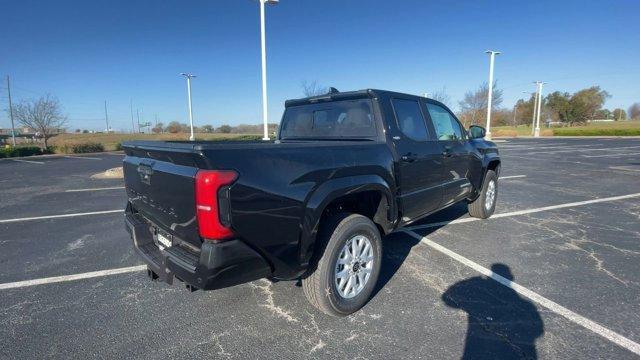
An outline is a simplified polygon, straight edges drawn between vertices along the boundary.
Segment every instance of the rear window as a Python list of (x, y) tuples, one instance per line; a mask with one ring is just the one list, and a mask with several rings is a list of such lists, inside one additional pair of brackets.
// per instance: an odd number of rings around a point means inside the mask
[(283, 118), (281, 134), (281, 139), (310, 138), (371, 138), (376, 136), (376, 129), (372, 113), (371, 99), (358, 99), (356, 100), (346, 100), (295, 106), (287, 108)]

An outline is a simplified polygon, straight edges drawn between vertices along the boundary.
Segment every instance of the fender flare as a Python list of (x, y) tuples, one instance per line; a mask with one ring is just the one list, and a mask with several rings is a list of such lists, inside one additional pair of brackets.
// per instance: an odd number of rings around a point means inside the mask
[(302, 220), (301, 229), (299, 255), (299, 259), (301, 264), (306, 267), (311, 259), (315, 248), (316, 239), (321, 217), (327, 206), (335, 200), (345, 195), (354, 194), (365, 191), (375, 191), (381, 193), (386, 199), (388, 207), (388, 211), (386, 219), (387, 224), (381, 224), (386, 231), (392, 227), (396, 220), (398, 213), (392, 190), (388, 183), (380, 175), (358, 175), (331, 179), (323, 183), (310, 193), (305, 204), (305, 212)]

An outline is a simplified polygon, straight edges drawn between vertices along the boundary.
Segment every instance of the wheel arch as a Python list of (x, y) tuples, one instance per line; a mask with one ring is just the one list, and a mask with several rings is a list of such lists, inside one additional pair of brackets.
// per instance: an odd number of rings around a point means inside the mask
[(372, 220), (383, 234), (392, 231), (397, 219), (398, 212), (390, 185), (382, 177), (375, 175), (362, 175), (350, 177), (332, 179), (322, 184), (310, 195), (306, 204), (305, 214), (303, 219), (299, 253), (301, 264), (307, 266), (316, 248), (316, 239), (323, 219), (332, 214), (339, 212), (348, 212), (360, 214)]

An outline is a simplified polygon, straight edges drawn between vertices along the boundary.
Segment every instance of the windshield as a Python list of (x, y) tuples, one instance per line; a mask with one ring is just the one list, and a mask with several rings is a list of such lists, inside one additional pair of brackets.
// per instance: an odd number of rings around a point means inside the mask
[(308, 104), (290, 107), (286, 109), (282, 122), (281, 139), (296, 139), (315, 138), (323, 139), (360, 138), (364, 139), (376, 137), (376, 129), (372, 113), (371, 99), (357, 99), (336, 101), (314, 104)]

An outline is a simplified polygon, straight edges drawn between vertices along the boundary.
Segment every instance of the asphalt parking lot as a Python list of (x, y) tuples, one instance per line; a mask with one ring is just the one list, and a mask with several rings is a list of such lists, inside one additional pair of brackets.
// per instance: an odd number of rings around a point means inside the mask
[(313, 309), (295, 282), (272, 283), (264, 280), (212, 292), (189, 292), (182, 287), (150, 282), (131, 246), (122, 218), (125, 196), (121, 180), (91, 180), (90, 175), (121, 164), (122, 154), (105, 154), (82, 157), (41, 157), (26, 161), (0, 160), (0, 358), (191, 358), (203, 356), (217, 358), (452, 358), (484, 356), (490, 358), (639, 358), (640, 352), (640, 139), (553, 139), (514, 139), (499, 143), (503, 161), (496, 217), (478, 222), (468, 217), (465, 205), (451, 207), (385, 239), (383, 271), (376, 295), (362, 310), (346, 318), (330, 318)]

